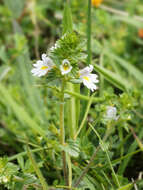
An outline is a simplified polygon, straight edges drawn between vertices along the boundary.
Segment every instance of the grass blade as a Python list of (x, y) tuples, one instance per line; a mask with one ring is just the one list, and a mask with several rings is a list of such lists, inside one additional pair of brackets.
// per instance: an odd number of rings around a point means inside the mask
[(95, 70), (104, 76), (107, 81), (108, 81), (116, 87), (124, 91), (125, 89), (126, 91), (131, 88), (131, 84), (127, 81), (121, 77), (121, 76), (106, 69), (101, 66), (98, 66), (96, 63), (94, 66)]
[(31, 128), (34, 133), (39, 134), (43, 136), (45, 136), (45, 131), (33, 120), (31, 118), (25, 110), (17, 104), (9, 93), (9, 92), (1, 83), (0, 86), (0, 95), (2, 99), (4, 99), (7, 104), (14, 112), (15, 116), (18, 118), (21, 123), (26, 124)]
[(134, 66), (118, 56), (108, 51), (105, 51), (105, 54), (110, 57), (114, 60), (118, 62), (118, 64), (119, 64), (125, 69), (137, 80), (143, 85), (143, 73), (138, 69)]
[(39, 168), (38, 167), (38, 166), (34, 158), (34, 156), (33, 156), (31, 151), (29, 147), (27, 145), (27, 150), (28, 156), (36, 173), (40, 181), (43, 188), (43, 190), (48, 190), (48, 186), (45, 180), (45, 179), (42, 174)]

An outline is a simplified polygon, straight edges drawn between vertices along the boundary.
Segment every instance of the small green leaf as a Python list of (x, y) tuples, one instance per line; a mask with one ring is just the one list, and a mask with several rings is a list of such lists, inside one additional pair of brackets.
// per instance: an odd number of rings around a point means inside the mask
[(22, 170), (24, 170), (24, 160), (22, 156), (21, 155), (17, 157), (17, 160)]

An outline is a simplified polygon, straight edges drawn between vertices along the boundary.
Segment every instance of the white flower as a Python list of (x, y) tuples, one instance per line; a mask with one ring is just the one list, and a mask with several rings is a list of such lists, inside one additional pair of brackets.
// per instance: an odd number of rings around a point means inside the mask
[(110, 106), (108, 106), (107, 109), (106, 114), (106, 118), (110, 120), (118, 120), (119, 116), (116, 116), (117, 112), (117, 111), (116, 107)]
[(34, 76), (36, 76), (40, 77), (46, 75), (48, 71), (52, 69), (54, 64), (53, 65), (53, 61), (48, 57), (47, 56), (46, 54), (42, 54), (42, 60), (38, 60), (35, 65), (34, 63), (33, 66), (36, 67), (31, 70), (31, 71)]
[(52, 51), (53, 51), (61, 46), (58, 45), (60, 44), (54, 43), (56, 44), (49, 49)]
[(91, 73), (93, 70), (93, 66), (92, 65), (88, 65), (90, 66), (86, 67), (83, 69), (79, 71), (80, 78), (85, 86), (91, 90), (92, 91), (96, 90), (97, 88), (98, 87), (94, 84), (99, 82), (97, 79), (98, 76), (95, 74), (91, 74)]
[(67, 74), (71, 71), (72, 67), (70, 64), (70, 62), (66, 59), (64, 59), (61, 66), (60, 65), (60, 69), (62, 74), (63, 75)]
[(7, 176), (1, 176), (0, 179), (0, 183), (7, 183), (9, 180)]

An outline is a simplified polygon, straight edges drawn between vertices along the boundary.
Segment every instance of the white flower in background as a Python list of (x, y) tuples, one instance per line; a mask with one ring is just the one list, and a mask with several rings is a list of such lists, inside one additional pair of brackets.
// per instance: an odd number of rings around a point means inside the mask
[(79, 71), (79, 76), (85, 86), (92, 91), (96, 90), (97, 88), (98, 87), (94, 84), (99, 82), (97, 79), (98, 76), (95, 74), (91, 74), (92, 70), (93, 72), (93, 67), (92, 65), (88, 65), (90, 66), (86, 67), (83, 69)]
[(72, 67), (70, 64), (70, 62), (66, 59), (64, 59), (61, 66), (60, 65), (60, 69), (62, 74), (63, 75), (67, 74), (71, 71)]
[(110, 120), (118, 120), (119, 116), (115, 115), (117, 114), (117, 110), (116, 107), (110, 106), (108, 106), (107, 109), (106, 114), (106, 118)]
[(53, 65), (53, 61), (48, 57), (47, 56), (46, 54), (42, 54), (42, 60), (38, 60), (35, 65), (34, 63), (33, 65), (34, 67), (31, 71), (34, 76), (36, 76), (40, 77), (46, 75), (48, 71), (52, 69), (54, 64)]

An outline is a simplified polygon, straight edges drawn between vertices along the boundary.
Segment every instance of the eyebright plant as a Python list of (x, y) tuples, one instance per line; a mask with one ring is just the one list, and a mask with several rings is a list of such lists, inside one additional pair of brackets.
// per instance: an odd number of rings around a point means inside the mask
[(38, 60), (35, 65), (34, 63), (33, 65), (34, 67), (31, 71), (34, 76), (43, 77), (41, 76), (46, 76), (48, 80), (54, 80), (59, 78), (63, 79), (63, 76), (66, 82), (70, 82), (74, 83), (74, 81), (78, 79), (78, 83), (83, 83), (84, 87), (85, 86), (92, 91), (96, 90), (97, 88), (96, 83), (98, 83), (98, 77), (96, 74), (92, 74), (93, 68), (92, 64), (80, 70), (78, 65), (83, 65), (83, 64), (86, 60), (86, 55), (83, 50), (82, 46), (83, 46), (80, 35), (73, 32), (71, 33), (64, 34), (60, 40), (58, 40), (52, 48), (50, 48), (48, 55), (44, 54), (42, 54), (42, 60)]
[[(92, 64), (80, 70), (80, 67), (83, 67), (87, 57), (83, 49), (84, 45), (84, 41), (82, 39), (80, 35), (74, 32), (67, 32), (61, 37), (49, 51), (47, 55), (42, 53), (42, 60), (38, 60), (31, 71), (34, 76), (40, 77), (45, 76), (46, 82), (50, 82), (56, 80), (60, 87), (60, 91), (58, 88), (58, 96), (60, 103), (60, 108), (59, 112), (60, 122), (59, 124), (60, 128), (60, 135), (59, 133), (60, 141), (60, 145), (62, 156), (62, 162), (64, 178), (66, 185), (71, 186), (72, 182), (71, 171), (71, 165), (69, 157), (74, 155), (75, 157), (79, 154), (79, 149), (76, 145), (75, 138), (79, 133), (73, 135), (73, 137), (69, 136), (73, 140), (68, 142), (68, 146), (65, 142), (65, 134), (64, 117), (65, 89), (68, 88), (69, 83), (81, 83), (89, 89), (93, 91), (97, 89), (96, 83), (98, 83), (97, 76), (96, 74), (92, 74), (93, 68)], [(66, 157), (69, 158), (68, 164), (69, 174), (68, 176), (67, 172), (67, 168)], [(70, 150), (72, 148), (72, 155)], [(72, 144), (74, 144), (74, 148), (73, 148)], [(82, 128), (80, 126), (79, 130)], [(73, 141), (75, 143), (70, 143)], [(50, 86), (48, 87), (55, 88)]]

